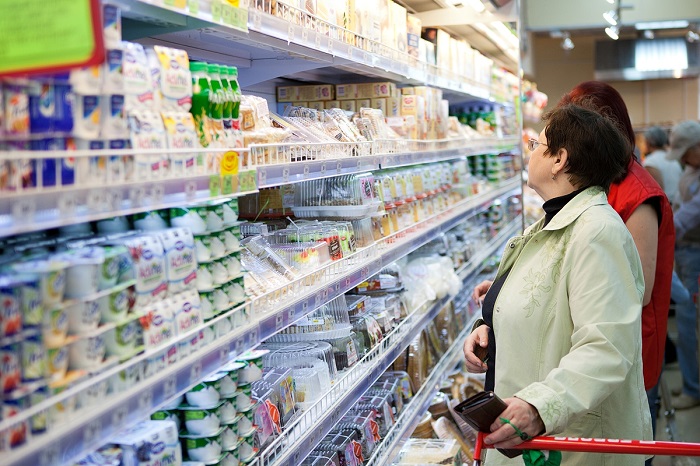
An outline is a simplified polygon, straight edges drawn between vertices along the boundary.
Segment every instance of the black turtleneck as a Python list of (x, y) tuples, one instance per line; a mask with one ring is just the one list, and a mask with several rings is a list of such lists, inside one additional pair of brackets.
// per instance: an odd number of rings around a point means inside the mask
[[(489, 326), (488, 364), (488, 369), (486, 374), (485, 387), (486, 390), (494, 390), (495, 380), (495, 371), (496, 349), (495, 337), (493, 323), (493, 313), (496, 300), (505, 281), (510, 272), (510, 268), (502, 275), (495, 280), (484, 298), (482, 306), (482, 317), (485, 324)], [(546, 226), (563, 207), (586, 188), (583, 188), (566, 195), (553, 198), (547, 201), (542, 205), (545, 212), (544, 226)]]

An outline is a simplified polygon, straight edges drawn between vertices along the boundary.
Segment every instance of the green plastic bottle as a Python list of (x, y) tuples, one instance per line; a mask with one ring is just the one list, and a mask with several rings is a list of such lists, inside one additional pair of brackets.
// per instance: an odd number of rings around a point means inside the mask
[(229, 78), (229, 67), (224, 65), (220, 65), (220, 76), (222, 85), (225, 95), (225, 99), (223, 107), (223, 123), (224, 129), (227, 134), (231, 132), (232, 126), (232, 112), (234, 97)]
[(236, 130), (241, 130), (240, 113), (240, 105), (242, 93), (238, 81), (238, 72), (237, 68), (233, 66), (228, 67), (228, 75), (229, 83), (231, 87), (233, 95), (232, 115), (233, 129)]
[(226, 99), (226, 95), (221, 82), (219, 65), (215, 64), (208, 64), (208, 71), (211, 88), (209, 103), (209, 112), (208, 114), (213, 135), (212, 138), (220, 144), (225, 144), (225, 134), (223, 124), (223, 119), (224, 103)]
[(208, 66), (206, 62), (201, 62), (191, 61), (189, 67), (191, 72), (193, 84), (192, 106), (190, 111), (193, 116), (197, 133), (202, 147), (208, 147), (211, 141), (211, 134), (208, 121), (211, 87), (208, 75)]

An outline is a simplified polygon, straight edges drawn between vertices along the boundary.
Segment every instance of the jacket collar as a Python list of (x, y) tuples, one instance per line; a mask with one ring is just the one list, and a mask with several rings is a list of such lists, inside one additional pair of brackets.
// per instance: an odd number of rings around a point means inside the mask
[(534, 232), (541, 230), (554, 231), (565, 228), (575, 221), (581, 214), (589, 208), (596, 205), (604, 205), (608, 204), (606, 195), (604, 191), (601, 187), (596, 186), (588, 188), (579, 194), (565, 205), (543, 229), (542, 225), (544, 222), (544, 218), (541, 219), (528, 230)]

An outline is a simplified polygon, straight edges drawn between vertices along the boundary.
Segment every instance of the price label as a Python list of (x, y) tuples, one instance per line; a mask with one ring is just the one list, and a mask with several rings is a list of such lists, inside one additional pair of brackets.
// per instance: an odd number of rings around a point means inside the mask
[(138, 398), (137, 403), (139, 411), (144, 411), (144, 412), (148, 411), (152, 408), (153, 402), (153, 393), (152, 389), (144, 389), (140, 394)]
[(283, 315), (282, 313), (278, 313), (275, 318), (275, 331), (278, 331), (284, 327), (284, 320)]
[(53, 443), (49, 445), (44, 447), (43, 447), (39, 458), (40, 466), (53, 466), (60, 463), (60, 447), (58, 443)]
[(294, 27), (291, 23), (288, 27), (288, 43), (294, 41)]
[(165, 187), (161, 184), (157, 184), (152, 187), (151, 192), (151, 199), (152, 203), (156, 204), (160, 204), (163, 200), (165, 192)]
[(315, 39), (315, 45), (317, 50), (320, 50), (321, 46), (321, 34), (317, 33)]
[(90, 445), (97, 440), (98, 435), (101, 429), (101, 425), (99, 419), (96, 419), (86, 425), (83, 431), (83, 444), (86, 446)]
[(128, 406), (118, 406), (112, 414), (112, 425), (115, 430), (119, 430), (124, 424), (126, 420), (128, 413)]
[(328, 288), (325, 288), (323, 291), (322, 295), (323, 297), (323, 301), (325, 302), (327, 301), (329, 296), (329, 292)]
[(350, 288), (351, 284), (351, 279), (350, 277), (346, 277), (344, 280), (344, 286), (346, 289)]
[(289, 176), (290, 174), (289, 167), (284, 167), (282, 171), (282, 179), (284, 183), (289, 182)]
[(91, 190), (87, 196), (86, 203), (89, 210), (94, 211), (101, 211), (101, 204), (102, 198), (100, 190)]
[(362, 165), (362, 159), (358, 159), (356, 164), (358, 169), (361, 169)]
[(305, 300), (302, 304), (302, 313), (305, 315), (308, 311), (308, 300)]
[(14, 202), (12, 206), (12, 211), (15, 221), (20, 223), (29, 222), (33, 221), (36, 209), (36, 205), (34, 200), (30, 199), (21, 199)]
[(122, 210), (122, 193), (118, 190), (113, 190), (108, 193), (109, 200), (109, 204), (112, 210)]
[(74, 194), (65, 194), (60, 196), (58, 202), (58, 206), (61, 217), (72, 217), (75, 213), (76, 206), (77, 202), (76, 198)]
[(197, 191), (197, 185), (195, 181), (187, 181), (184, 187), (185, 197), (187, 201), (192, 201), (195, 199)]
[(129, 190), (129, 199), (131, 203), (132, 207), (142, 206), (145, 195), (145, 191), (143, 187), (134, 187)]
[(304, 164), (303, 171), (303, 176), (304, 178), (308, 178), (310, 173), (310, 168), (309, 164)]
[(190, 384), (194, 384), (198, 383), (201, 379), (202, 369), (202, 365), (201, 361), (194, 362), (190, 369)]
[(336, 173), (339, 174), (343, 171), (342, 170), (343, 166), (341, 161), (338, 161), (336, 164)]
[(296, 315), (296, 308), (294, 307), (290, 308), (289, 307), (287, 314), (288, 322), (290, 323), (294, 322)]
[(350, 59), (353, 59), (353, 49), (355, 48), (349, 45), (348, 47), (347, 54)]
[(371, 64), (371, 57), (366, 51), (364, 54), (363, 60), (365, 64)]
[(308, 40), (308, 31), (306, 28), (302, 28), (302, 30), (301, 37), (304, 44), (306, 44)]
[(258, 31), (262, 30), (261, 29), (261, 14), (253, 10), (253, 19), (252, 17), (253, 28)]
[(243, 338), (238, 338), (234, 343), (234, 351), (236, 355), (240, 354), (242, 351), (244, 344)]
[(369, 268), (370, 267), (366, 266), (361, 269), (361, 277), (363, 280), (367, 278), (369, 275)]
[(175, 395), (176, 389), (176, 377), (177, 376), (173, 375), (169, 377), (164, 381), (163, 390), (163, 394), (165, 400), (171, 398)]
[(224, 347), (219, 350), (219, 357), (221, 364), (226, 364), (229, 360), (230, 348), (228, 347)]
[(258, 168), (258, 184), (259, 186), (263, 186), (266, 184), (267, 180), (267, 172), (266, 168)]
[(326, 174), (326, 164), (327, 163), (323, 162), (320, 167), (320, 172), (321, 176), (325, 176)]
[(328, 40), (327, 47), (328, 53), (333, 53), (333, 39), (329, 38)]
[(340, 282), (337, 282), (335, 285), (335, 292), (336, 294), (340, 294), (341, 286)]
[(321, 293), (317, 293), (314, 298), (315, 307), (317, 308), (318, 307), (322, 304), (323, 300), (322, 295)]

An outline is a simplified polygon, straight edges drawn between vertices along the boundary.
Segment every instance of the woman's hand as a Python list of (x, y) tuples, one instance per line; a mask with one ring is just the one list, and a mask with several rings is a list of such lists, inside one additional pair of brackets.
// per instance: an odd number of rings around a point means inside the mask
[[(481, 325), (472, 331), (464, 343), (463, 350), (466, 361), (466, 366), (469, 373), (483, 373), (487, 371), (488, 367), (483, 361), (487, 351), (489, 334), (489, 327), (486, 325)], [(478, 356), (482, 354), (482, 358)]]
[(485, 296), (491, 286), (493, 281), (488, 280), (483, 281), (474, 288), (472, 295), (473, 300), (480, 305), (483, 303), (484, 296)]
[[(502, 400), (509, 406), (499, 415), (499, 418), (490, 426), (491, 433), (483, 440), (488, 444), (493, 444), (495, 448), (504, 449), (508, 449), (538, 435), (545, 430), (545, 426), (536, 408), (525, 401), (514, 397)], [(501, 418), (508, 420), (510, 424), (502, 421)], [(519, 435), (515, 427), (524, 435)]]

